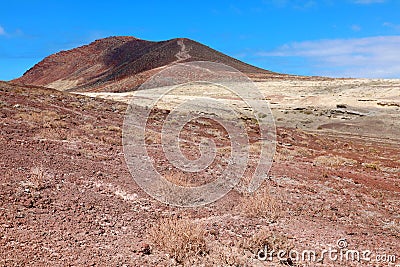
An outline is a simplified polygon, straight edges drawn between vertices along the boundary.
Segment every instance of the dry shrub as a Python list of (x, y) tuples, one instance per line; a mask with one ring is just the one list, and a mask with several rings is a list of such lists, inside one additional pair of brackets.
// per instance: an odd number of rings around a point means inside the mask
[(107, 129), (108, 131), (121, 132), (121, 128), (118, 126), (111, 125), (107, 127)]
[(62, 120), (53, 120), (49, 121), (46, 121), (43, 125), (43, 127), (50, 128), (68, 128), (68, 123)]
[(218, 129), (214, 128), (206, 128), (205, 131), (205, 133), (210, 135), (211, 136), (216, 138), (221, 139), (226, 137), (224, 132)]
[(201, 119), (197, 119), (196, 121), (199, 125), (203, 126), (208, 127), (212, 125), (210, 121), (209, 120)]
[(210, 256), (207, 260), (205, 266), (250, 266), (248, 263), (248, 258), (242, 249), (238, 247), (229, 245), (230, 244), (224, 245), (218, 244), (220, 245), (215, 245), (211, 247)]
[(21, 185), (37, 191), (44, 189), (47, 187), (50, 180), (52, 178), (50, 174), (46, 172), (43, 166), (36, 166), (31, 168), (30, 173), (28, 177), (30, 177), (25, 181), (21, 182)]
[(292, 149), (290, 149), (283, 147), (278, 147), (278, 148), (274, 157), (274, 160), (278, 162), (287, 161), (293, 160), (294, 158), (299, 157), (307, 157), (311, 156), (311, 152), (306, 148), (301, 147), (297, 147)]
[(314, 160), (314, 164), (318, 166), (338, 167), (339, 166), (351, 166), (358, 163), (356, 162), (358, 161), (351, 159), (346, 158), (339, 156), (335, 156), (330, 155), (326, 156), (320, 156), (315, 158)]
[(238, 206), (240, 212), (249, 217), (262, 218), (267, 219), (271, 221), (276, 221), (279, 217), (281, 213), (281, 206), (280, 202), (273, 196), (272, 196), (270, 191), (268, 187), (263, 187), (252, 193), (246, 193), (243, 195), (241, 203)]
[(47, 179), (47, 175), (43, 167), (41, 166), (39, 167), (32, 167), (31, 170), (30, 180), (34, 186), (34, 187), (38, 189), (42, 189), (45, 185)]
[(254, 254), (256, 254), (260, 249), (264, 249), (265, 246), (268, 245), (268, 239), (271, 237), (272, 233), (268, 228), (264, 227), (249, 237), (242, 239), (241, 243), (238, 246), (242, 248), (250, 251)]
[(153, 131), (147, 131), (146, 130), (145, 137), (146, 144), (150, 145), (155, 144), (161, 144), (161, 134)]
[(99, 139), (103, 142), (108, 144), (116, 146), (121, 145), (121, 141), (120, 138), (113, 136), (101, 136)]
[(42, 110), (44, 111), (36, 112), (32, 111), (30, 112), (22, 113), (22, 112), (15, 115), (16, 118), (19, 119), (23, 120), (25, 122), (34, 124), (38, 124), (45, 128), (68, 128), (68, 123), (64, 119), (68, 116), (62, 115), (61, 115), (53, 111), (52, 111)]
[(165, 175), (164, 178), (169, 181), (176, 185), (180, 186), (189, 187), (195, 186), (198, 185), (194, 183), (188, 178), (190, 178), (189, 175), (186, 174), (181, 172), (170, 172)]
[(36, 138), (40, 139), (59, 140), (66, 140), (68, 136), (67, 132), (65, 129), (53, 128), (41, 128), (35, 135)]
[(249, 153), (255, 154), (258, 155), (261, 153), (263, 143), (259, 141), (251, 143), (250, 144), (249, 149)]
[(362, 163), (362, 166), (366, 168), (376, 170), (380, 170), (379, 164), (377, 163)]
[(285, 236), (280, 234), (274, 233), (266, 227), (262, 227), (264, 228), (259, 229), (255, 234), (247, 238), (243, 239), (243, 241), (240, 245), (243, 249), (251, 251), (254, 254), (256, 254), (262, 249), (268, 248), (269, 253), (270, 252), (274, 251), (276, 254), (279, 250), (283, 250), (289, 252), (294, 247), (292, 242)]
[(95, 130), (95, 126), (94, 125), (89, 123), (87, 123), (79, 125), (80, 130), (81, 129), (85, 132), (90, 133), (94, 131)]
[(206, 233), (205, 229), (201, 225), (194, 223), (191, 219), (164, 218), (149, 230), (149, 238), (157, 248), (169, 254), (170, 257), (174, 259), (179, 263), (186, 262), (198, 256), (202, 256), (207, 254), (205, 237)]
[(60, 115), (53, 111), (50, 111), (44, 110), (40, 112), (38, 112), (20, 113), (16, 114), (16, 117), (25, 121), (26, 122), (30, 122), (37, 123), (41, 124), (52, 123), (57, 120), (61, 120), (62, 118)]

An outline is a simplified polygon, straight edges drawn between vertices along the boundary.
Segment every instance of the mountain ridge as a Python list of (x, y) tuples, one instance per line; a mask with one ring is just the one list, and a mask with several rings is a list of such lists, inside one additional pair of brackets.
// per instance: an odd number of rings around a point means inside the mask
[(112, 92), (121, 92), (132, 91), (139, 87), (142, 83), (162, 68), (175, 63), (195, 61), (209, 61), (222, 63), (233, 67), (246, 74), (267, 75), (279, 75), (279, 74), (250, 65), (188, 38), (178, 38), (162, 41), (148, 41), (129, 36), (113, 36), (96, 40), (86, 45), (53, 54), (45, 58), (28, 70), (20, 77), (11, 82), (19, 84), (44, 86), (61, 90), (84, 92), (97, 92), (101, 91)]

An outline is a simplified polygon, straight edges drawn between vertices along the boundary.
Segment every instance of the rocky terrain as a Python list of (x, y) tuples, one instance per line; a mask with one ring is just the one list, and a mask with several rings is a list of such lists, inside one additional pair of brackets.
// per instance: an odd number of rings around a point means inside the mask
[[(204, 46), (186, 39), (177, 39), (161, 43), (143, 41), (127, 37), (114, 37), (101, 40), (84, 47), (50, 56), (13, 82), (0, 82), (0, 266), (395, 266), (400, 264), (400, 139), (400, 80), (334, 79), (277, 75), (234, 61), (238, 69), (249, 75), (269, 103), (276, 122), (277, 149), (268, 178), (254, 194), (246, 193), (238, 187), (216, 202), (198, 208), (179, 208), (156, 201), (139, 187), (128, 170), (122, 143), (122, 128), (128, 101), (136, 96), (124, 89), (140, 85), (137, 79), (144, 79), (173, 60), (188, 60), (187, 48), (193, 58)], [(184, 186), (198, 185), (208, 181), (224, 167), (223, 160), (230, 152), (227, 132), (214, 122), (202, 119), (193, 120), (182, 130), (183, 152), (189, 159), (199, 157), (198, 143), (204, 138), (212, 139), (218, 149), (213, 171), (199, 177), (194, 174), (184, 174), (174, 170), (160, 149), (162, 126), (174, 102), (184, 99), (196, 99), (197, 95), (176, 94), (152, 111), (147, 124), (146, 147), (159, 172), (172, 182)], [(252, 175), (259, 152), (259, 130), (254, 121), (242, 118), (249, 134), (249, 149), (252, 154), (243, 179)], [(136, 65), (135, 57), (159, 57), (158, 52), (170, 58), (160, 65)], [(240, 106), (236, 98), (215, 94), (222, 102)], [(145, 49), (134, 54), (127, 54), (120, 49), (131, 46)], [(315, 257), (301, 258), (304, 251), (315, 251)], [(222, 54), (210, 54), (214, 58), (219, 55), (221, 60), (231, 60)], [(278, 250), (291, 251), (291, 256), (286, 253), (278, 257)], [(96, 65), (112, 54), (107, 63)], [(156, 90), (147, 90), (148, 95), (157, 94)], [(207, 60), (205, 56), (197, 58)]]
[[(124, 160), (121, 142), (121, 128), (126, 107), (124, 103), (77, 95), (39, 87), (24, 87), (1, 82), (0, 88), (1, 122), (0, 234), (1, 250), (0, 262), (1, 266), (106, 266), (205, 265), (237, 265), (260, 266), (280, 263), (275, 256), (272, 262), (258, 260), (257, 253), (266, 245), (278, 249), (293, 247), (297, 250), (312, 249), (319, 251), (335, 246), (338, 239), (347, 239), (349, 249), (370, 250), (375, 254), (398, 255), (400, 234), (398, 209), (400, 188), (399, 180), (400, 162), (398, 140), (383, 135), (379, 138), (356, 133), (336, 131), (329, 127), (319, 130), (305, 129), (278, 119), (278, 146), (269, 179), (255, 195), (247, 195), (235, 190), (216, 203), (200, 208), (187, 209), (171, 207), (160, 203), (144, 193), (136, 184), (129, 173)], [(371, 262), (336, 262), (327, 260), (313, 265), (328, 266), (371, 266)], [(154, 113), (154, 131), (161, 131), (157, 124), (165, 115), (162, 111)], [(304, 110), (293, 108), (291, 112), (313, 116)], [(374, 266), (387, 266), (387, 263), (379, 265), (375, 260)], [(395, 106), (385, 107), (398, 112)], [(157, 137), (150, 141), (157, 144)], [(196, 153), (188, 149), (187, 153)]]

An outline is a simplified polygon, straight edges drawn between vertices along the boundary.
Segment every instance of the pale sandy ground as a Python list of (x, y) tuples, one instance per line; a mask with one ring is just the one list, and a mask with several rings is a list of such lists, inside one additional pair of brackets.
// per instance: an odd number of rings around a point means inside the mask
[(74, 87), (78, 85), (79, 81), (80, 80), (57, 80), (47, 85), (48, 88), (51, 88), (63, 91)]
[[(335, 80), (276, 80), (258, 81), (254, 83), (269, 103), (277, 126), (282, 126), (320, 131), (337, 131), (378, 138), (390, 139), (396, 142), (400, 137), (400, 79), (337, 79)], [(207, 96), (216, 98), (246, 111), (245, 104), (230, 93), (219, 88), (212, 88), (205, 86), (197, 86), (196, 91), (183, 88), (171, 92), (158, 105), (163, 108), (170, 108), (186, 100)], [(131, 92), (127, 93), (82, 93), (89, 96), (111, 99), (128, 103), (136, 96), (139, 100), (137, 93)], [(149, 89), (140, 93), (140, 98), (144, 98), (148, 95), (152, 96), (161, 94), (158, 89)], [(147, 105), (146, 101), (136, 101), (136, 103)]]

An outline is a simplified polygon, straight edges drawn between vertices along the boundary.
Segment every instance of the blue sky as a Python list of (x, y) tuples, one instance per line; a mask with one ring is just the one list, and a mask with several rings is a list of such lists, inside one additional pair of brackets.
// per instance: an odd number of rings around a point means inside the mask
[(323, 0), (319, 1), (281, 0), (239, 1), (212, 1), (208, 0), (196, 1), (75, 1), (33, 1), (29, 1), (2, 1), (0, 12), (0, 80), (8, 80), (20, 76), (28, 69), (48, 55), (59, 51), (73, 48), (107, 36), (128, 35), (147, 40), (164, 40), (179, 37), (191, 38), (229, 55), (254, 65), (275, 71), (303, 75), (322, 75), (340, 77), (369, 77), (400, 78), (400, 0)]

